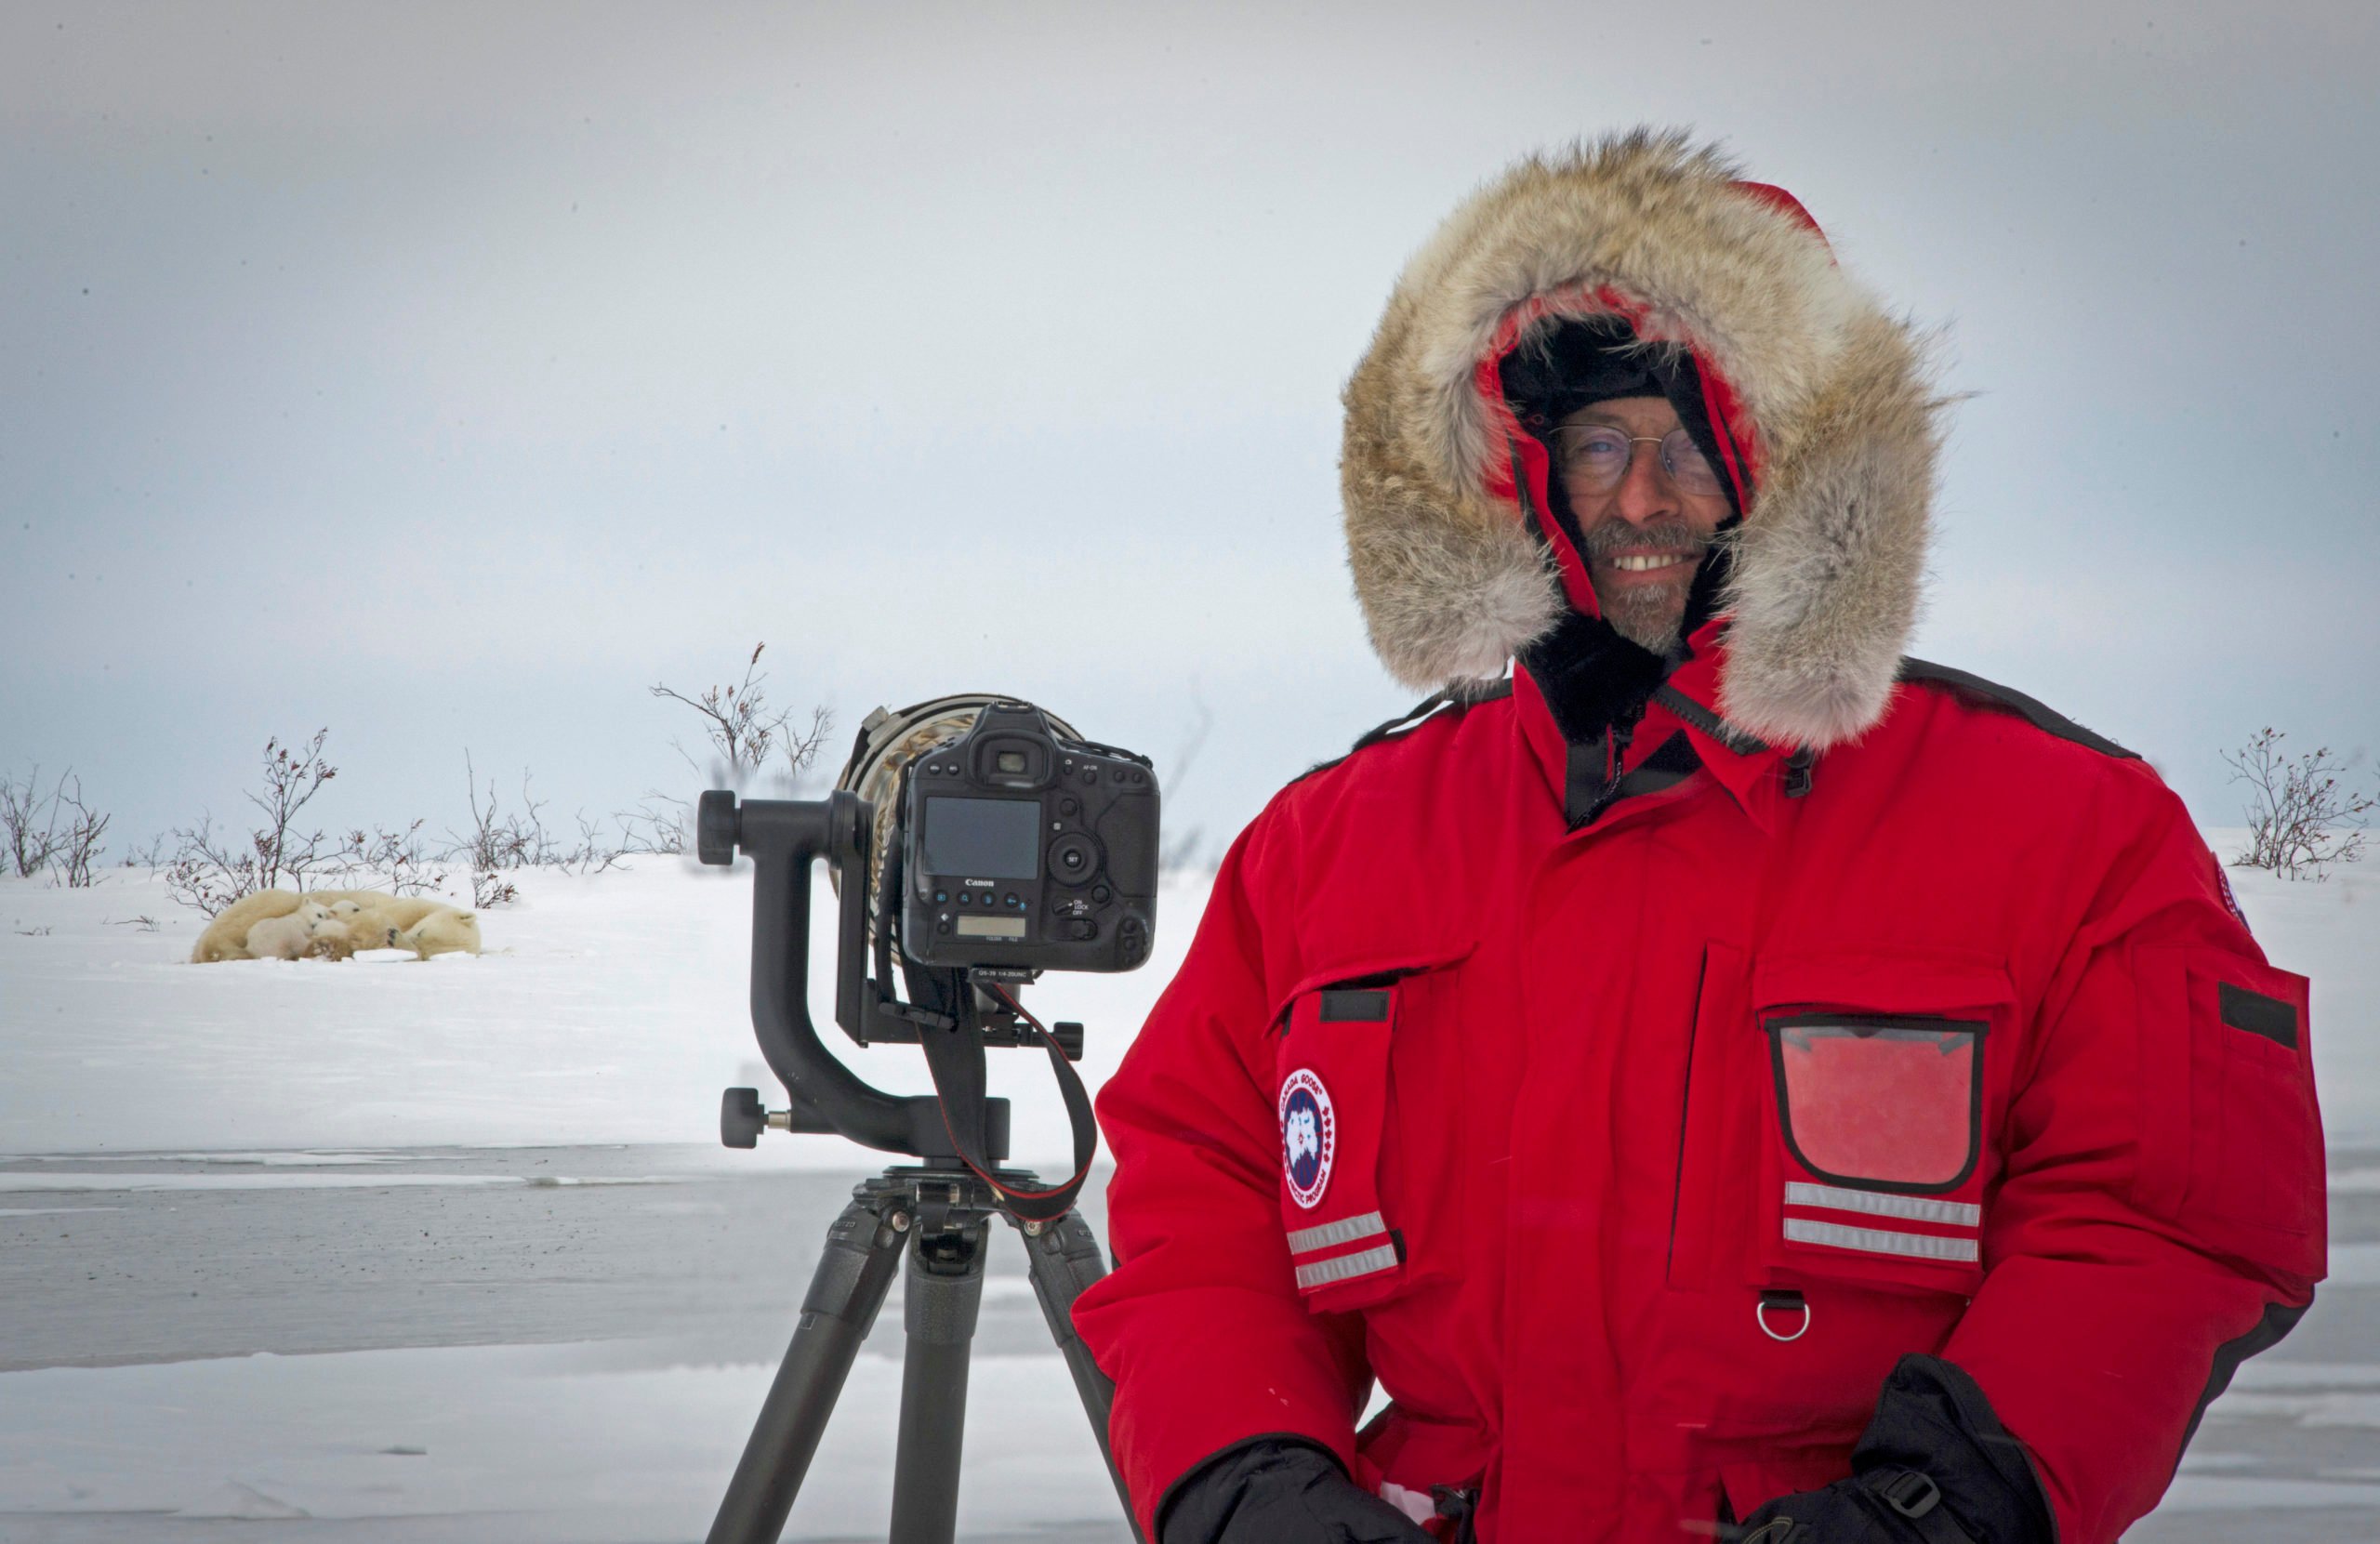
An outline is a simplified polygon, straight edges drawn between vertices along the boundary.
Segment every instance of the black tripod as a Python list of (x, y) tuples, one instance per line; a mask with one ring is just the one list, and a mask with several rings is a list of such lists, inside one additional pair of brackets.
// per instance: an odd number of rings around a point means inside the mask
[[(1070, 1313), (1077, 1295), (1104, 1273), (1098, 1244), (1079, 1216), (1064, 1207), (1050, 1219), (1020, 1219), (1002, 1199), (1047, 1193), (1032, 1173), (986, 1166), (1006, 1155), (1008, 1102), (981, 1097), (983, 1045), (1028, 1043), (1009, 996), (985, 996), (953, 980), (929, 1010), (892, 1001), (866, 974), (866, 855), (873, 815), (870, 804), (840, 791), (821, 801), (745, 801), (713, 791), (700, 801), (697, 850), (703, 863), (726, 865), (739, 850), (755, 863), (751, 993), (755, 1036), (792, 1104), (771, 1113), (752, 1089), (727, 1089), (721, 1111), (722, 1141), (749, 1148), (764, 1128), (832, 1134), (922, 1159), (863, 1182), (831, 1227), (789, 1345), (709, 1532), (708, 1544), (775, 1544), (853, 1366), (906, 1252), (906, 1344), (890, 1544), (949, 1544), (954, 1535), (971, 1355), (992, 1218), (1005, 1215), (1025, 1237), (1032, 1285), (1130, 1517), (1130, 1508), (1105, 1442), (1113, 1388), (1073, 1331)], [(825, 856), (841, 875), (837, 1019), (855, 1039), (924, 1042), (943, 1097), (896, 1097), (866, 1084), (824, 1048), (809, 1017), (806, 996), (812, 862)], [(1079, 1055), (1079, 1026), (1058, 1025), (1058, 1043)], [(1078, 1122), (1078, 1152), (1089, 1158)]]

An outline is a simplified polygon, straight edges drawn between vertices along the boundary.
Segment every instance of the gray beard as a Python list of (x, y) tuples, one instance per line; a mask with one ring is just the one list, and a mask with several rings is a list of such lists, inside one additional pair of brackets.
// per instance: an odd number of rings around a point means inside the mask
[(1599, 587), (1594, 590), (1603, 617), (1621, 637), (1656, 654), (1665, 654), (1678, 642), (1693, 580), (1709, 543), (1681, 521), (1662, 521), (1638, 528), (1619, 521), (1607, 521), (1585, 535), (1583, 555), (1590, 564), (1633, 548), (1689, 554), (1696, 563), (1681, 581), (1657, 588), (1633, 587), (1630, 593), (1607, 595)]
[(1666, 590), (1613, 598), (1597, 593), (1598, 604), (1605, 619), (1620, 636), (1657, 655), (1667, 653), (1683, 634), (1684, 592)]

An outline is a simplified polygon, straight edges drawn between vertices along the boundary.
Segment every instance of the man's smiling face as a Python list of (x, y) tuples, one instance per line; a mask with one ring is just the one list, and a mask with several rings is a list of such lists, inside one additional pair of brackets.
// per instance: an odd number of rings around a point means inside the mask
[(1555, 463), (1583, 540), (1582, 557), (1603, 616), (1623, 636), (1658, 654), (1676, 641), (1694, 576), (1713, 533), (1731, 512), (1716, 473), (1686, 437), (1673, 408), (1661, 397), (1628, 397), (1599, 402), (1567, 417), (1556, 434)]

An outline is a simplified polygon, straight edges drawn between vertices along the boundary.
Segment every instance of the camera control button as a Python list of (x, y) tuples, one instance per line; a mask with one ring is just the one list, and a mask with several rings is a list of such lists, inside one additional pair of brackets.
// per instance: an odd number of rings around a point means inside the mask
[(1082, 781), (1087, 784), (1095, 784), (1098, 778), (1098, 770), (1094, 767), (1085, 767), (1082, 772)]
[(1012, 908), (1021, 906), (1023, 903), (1018, 895), (1013, 892), (1008, 892), (1003, 899), (1006, 905)]
[(1080, 884), (1092, 878), (1098, 866), (1098, 851), (1087, 837), (1078, 833), (1062, 837), (1052, 844), (1048, 854), (1051, 875), (1063, 883)]
[(1078, 815), (1081, 810), (1079, 800), (1071, 796), (1061, 800), (1059, 808), (1062, 815), (1070, 816)]
[(933, 901), (937, 904), (947, 904), (949, 897), (947, 891), (937, 890), (933, 893)]
[(1090, 919), (1078, 918), (1069, 921), (1066, 925), (1067, 932), (1071, 940), (1084, 942), (1095, 940), (1098, 932), (1098, 923)]
[(1093, 888), (1091, 898), (1095, 902), (1104, 904), (1112, 899), (1112, 892), (1106, 885), (1101, 885)]
[(1117, 954), (1119, 960), (1129, 965), (1137, 965), (1148, 953), (1148, 942), (1145, 927), (1138, 917), (1127, 917), (1118, 924), (1117, 935)]

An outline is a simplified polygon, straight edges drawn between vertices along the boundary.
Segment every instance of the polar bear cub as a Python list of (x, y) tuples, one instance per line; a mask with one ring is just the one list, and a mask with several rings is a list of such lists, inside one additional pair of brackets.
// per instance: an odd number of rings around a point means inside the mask
[(483, 952), (476, 914), (447, 907), (423, 917), (417, 923), (392, 935), (395, 946), (414, 950), (417, 958), (425, 960), (437, 954), (461, 952), (476, 956)]
[(375, 948), (412, 949), (419, 959), (447, 952), (481, 953), (476, 915), (424, 896), (406, 897), (368, 891), (316, 891), (313, 897), (336, 909), (352, 906), (344, 922), (352, 939), (346, 952)]
[(387, 917), (355, 900), (343, 897), (327, 903), (332, 919), (317, 930), (313, 952), (333, 960), (348, 959), (362, 951), (395, 947), (394, 935), (397, 930)]
[(294, 960), (311, 952), (320, 930), (336, 928), (344, 932), (343, 925), (334, 922), (328, 907), (308, 901), (285, 915), (267, 917), (252, 924), (245, 934), (245, 948), (249, 957)]

